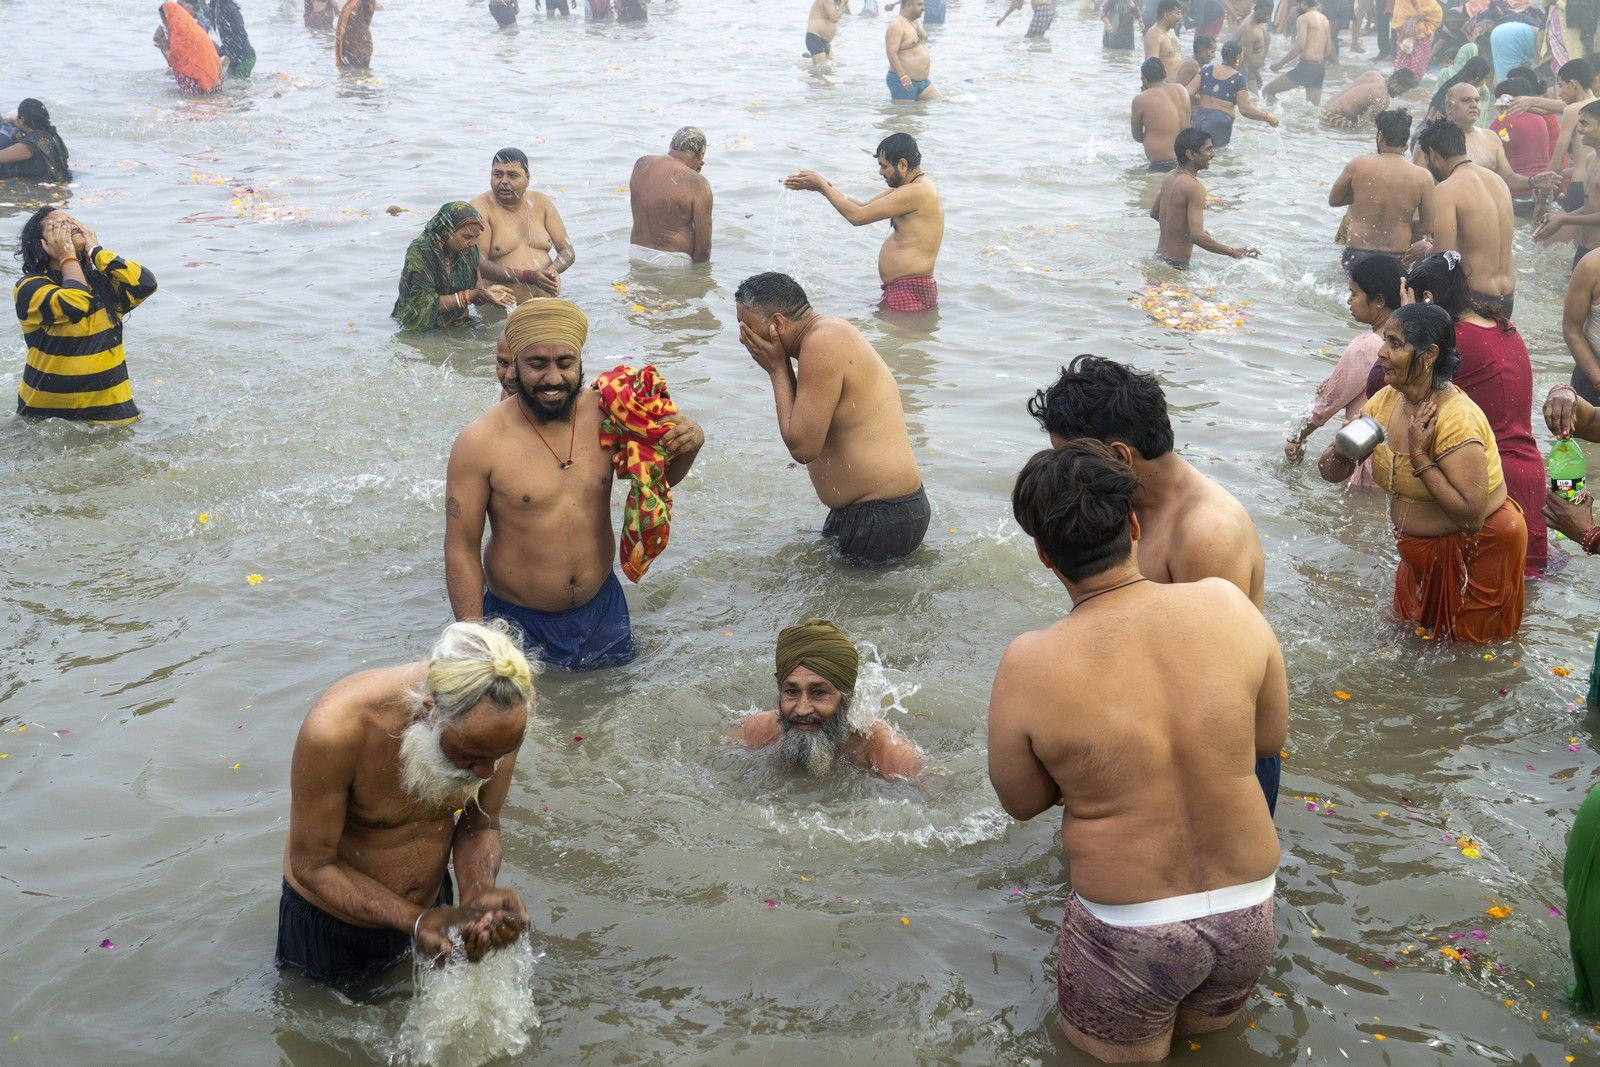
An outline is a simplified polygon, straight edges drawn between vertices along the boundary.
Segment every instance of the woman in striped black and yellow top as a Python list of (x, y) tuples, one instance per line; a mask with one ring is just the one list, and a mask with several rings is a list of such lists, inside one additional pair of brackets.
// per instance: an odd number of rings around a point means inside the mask
[(63, 418), (105, 425), (128, 425), (140, 417), (131, 395), (122, 339), (122, 319), (157, 289), (155, 277), (141, 265), (100, 247), (93, 233), (64, 211), (47, 206), (32, 216), (20, 235), (23, 276), (14, 287), (16, 310), (27, 347), (27, 364), (18, 392), (18, 415)]

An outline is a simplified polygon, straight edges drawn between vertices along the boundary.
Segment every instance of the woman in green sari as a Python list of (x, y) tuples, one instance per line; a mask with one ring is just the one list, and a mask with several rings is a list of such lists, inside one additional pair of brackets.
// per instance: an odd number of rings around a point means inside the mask
[(391, 313), (406, 330), (422, 330), (463, 324), (470, 319), (470, 304), (494, 304), (510, 308), (515, 302), (512, 292), (501, 285), (484, 285), (479, 275), (479, 250), (476, 243), (484, 227), (480, 213), (466, 202), (458, 201), (444, 204), (407, 248), (397, 301)]

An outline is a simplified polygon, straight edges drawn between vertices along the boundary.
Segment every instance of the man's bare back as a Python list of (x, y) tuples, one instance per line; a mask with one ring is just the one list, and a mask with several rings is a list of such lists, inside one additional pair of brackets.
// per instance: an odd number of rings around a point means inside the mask
[(1511, 196), (1505, 182), (1496, 173), (1472, 162), (1464, 162), (1437, 185), (1434, 194), (1434, 249), (1441, 252), (1453, 249), (1461, 254), (1469, 285), (1476, 293), (1496, 297), (1513, 294), (1516, 286), (1512, 247), (1514, 212)]
[(1187, 127), (1191, 117), (1192, 108), (1189, 96), (1182, 86), (1172, 82), (1161, 82), (1137, 94), (1133, 99), (1131, 117), (1134, 140), (1142, 142), (1147, 159), (1153, 163), (1166, 163), (1175, 160), (1174, 141), (1179, 131)]
[(1103, 905), (1137, 903), (1255, 882), (1272, 875), (1278, 862), (1278, 841), (1254, 771), (1257, 757), (1277, 753), (1287, 730), (1287, 692), (1281, 651), (1262, 615), (1232, 584), (1216, 578), (1176, 585), (1138, 584), (1107, 592), (1047, 629), (1023, 635), (1011, 644), (997, 672), (990, 706), (989, 755), (991, 777), (1004, 800), (1003, 783), (1036, 760), (1053, 781), (1063, 805), (1061, 833), (1076, 893)]
[(1427, 170), (1408, 161), (1400, 152), (1380, 152), (1356, 157), (1349, 162), (1330, 190), (1330, 206), (1349, 206), (1347, 247), (1365, 251), (1406, 252), (1414, 241), (1413, 220), (1418, 220), (1417, 234), (1431, 232), (1435, 180)]
[[(599, 446), (600, 414), (596, 393), (581, 390), (570, 422), (552, 421), (534, 429), (513, 394), (463, 429), (452, 450), (447, 479), (447, 525), (460, 524), (462, 543), (480, 544), (482, 520), (473, 529), (472, 516), (486, 513), (491, 534), (483, 558), (483, 579), (497, 597), (540, 611), (562, 612), (590, 602), (611, 573), (615, 541), (611, 518), (612, 451)], [(451, 605), (458, 619), (482, 615), (482, 591), (450, 583)], [(564, 460), (570, 443), (572, 467), (563, 471), (552, 449)]]
[(1301, 61), (1311, 63), (1326, 63), (1331, 55), (1331, 32), (1327, 17), (1317, 10), (1312, 10), (1301, 15), (1297, 20), (1297, 35), (1302, 35)]
[(1389, 106), (1390, 100), (1386, 79), (1379, 71), (1370, 71), (1355, 79), (1332, 98), (1324, 107), (1324, 114), (1337, 116), (1355, 124), (1369, 123), (1376, 114)]
[(1238, 587), (1259, 610), (1264, 604), (1265, 553), (1249, 514), (1233, 495), (1174, 453), (1169, 453), (1173, 475), (1154, 506), (1135, 500), (1135, 511), (1140, 519), (1142, 534), (1139, 544), (1139, 570), (1154, 582), (1185, 583), (1208, 577), (1222, 577)]
[(706, 262), (710, 257), (712, 197), (710, 185), (703, 175), (683, 161), (670, 155), (645, 155), (636, 162), (630, 180), (630, 195), (633, 223), (630, 239), (632, 244), (663, 251), (688, 254), (693, 262)]

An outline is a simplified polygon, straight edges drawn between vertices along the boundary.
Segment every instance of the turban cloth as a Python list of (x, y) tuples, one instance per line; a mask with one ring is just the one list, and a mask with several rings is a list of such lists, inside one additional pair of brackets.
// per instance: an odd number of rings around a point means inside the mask
[(543, 342), (559, 342), (570, 346), (576, 352), (581, 353), (587, 338), (588, 321), (584, 313), (569, 301), (556, 298), (540, 298), (521, 303), (507, 318), (505, 331), (512, 353), (519, 356), (533, 345)]
[(859, 665), (859, 654), (848, 635), (831, 621), (815, 618), (782, 630), (777, 639), (775, 660), (777, 681), (782, 684), (796, 667), (804, 666), (817, 673), (847, 696), (855, 689)]
[[(637, 371), (624, 364), (598, 375), (592, 387), (600, 393), (601, 428), (599, 437), (601, 448), (611, 449), (615, 472), (632, 483), (624, 509), (622, 533), (619, 539), (619, 561), (624, 574), (635, 584), (643, 577), (653, 559), (665, 549), (669, 540), (672, 499), (666, 476), (667, 458), (658, 441), (671, 430), (670, 417), (678, 413), (664, 380), (651, 364)], [(567, 302), (540, 298), (518, 308), (517, 315), (524, 309)], [(521, 348), (512, 337), (514, 351)]]

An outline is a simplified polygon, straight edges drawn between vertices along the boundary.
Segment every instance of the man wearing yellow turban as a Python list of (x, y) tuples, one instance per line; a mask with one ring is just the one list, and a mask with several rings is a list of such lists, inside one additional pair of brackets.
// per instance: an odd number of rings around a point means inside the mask
[[(510, 395), (460, 432), (451, 451), (446, 479), (445, 575), (452, 611), (457, 619), (503, 618), (520, 627), (530, 648), (538, 648), (544, 662), (572, 669), (589, 669), (626, 663), (635, 653), (628, 608), (611, 563), (617, 549), (610, 502), (617, 442), (601, 443), (602, 413), (596, 393), (585, 389), (581, 355), (590, 325), (584, 313), (566, 299), (548, 298), (523, 303), (507, 318), (504, 341), (512, 356)], [(674, 485), (688, 473), (705, 439), (699, 425), (682, 415), (671, 415), (670, 428), (656, 444), (667, 459), (666, 482)], [(486, 522), (491, 533), (486, 548), (482, 542)]]
[(908, 778), (919, 771), (922, 760), (917, 746), (882, 719), (850, 713), (859, 669), (859, 653), (847, 634), (831, 621), (816, 617), (780, 631), (776, 646), (775, 675), (779, 688), (779, 709), (747, 716), (734, 730), (734, 739), (750, 748), (776, 746), (781, 764), (817, 776), (829, 773), (841, 757), (887, 778)]

